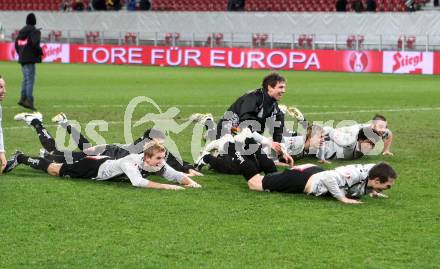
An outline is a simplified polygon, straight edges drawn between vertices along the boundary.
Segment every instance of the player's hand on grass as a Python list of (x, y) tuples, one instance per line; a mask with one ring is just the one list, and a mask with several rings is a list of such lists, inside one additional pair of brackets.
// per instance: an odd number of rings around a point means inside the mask
[(293, 159), (289, 154), (285, 153), (284, 152), (283, 157), (284, 159), (291, 169), (292, 168), (294, 167), (294, 161)]
[(176, 185), (166, 184), (166, 185), (165, 189), (170, 190), (183, 190), (186, 188)]
[(201, 188), (203, 187), (199, 184), (195, 182), (189, 184), (183, 185), (183, 187), (188, 188)]
[(369, 194), (371, 196), (369, 197), (376, 198), (388, 198), (388, 195), (386, 195), (380, 192), (378, 192), (374, 190)]
[(381, 154), (384, 156), (393, 156), (395, 155), (391, 152), (389, 151), (385, 151)]
[(187, 178), (189, 179), (184, 181), (186, 182), (182, 183), (184, 184), (182, 185), (186, 188), (201, 188), (202, 186), (196, 182), (191, 179)]
[(347, 204), (362, 204), (362, 202), (358, 200), (352, 199), (345, 197), (343, 197), (338, 200), (340, 201)]
[(278, 154), (281, 154), (282, 152), (282, 148), (280, 143), (276, 142), (272, 142), (271, 144), (271, 148)]
[(3, 173), (4, 168), (5, 169), (7, 162), (5, 155), (5, 152), (0, 152), (0, 159), (1, 165), (0, 170), (0, 174)]
[(186, 188), (201, 188), (202, 186), (187, 176), (185, 176), (180, 183), (180, 184)]
[(197, 171), (193, 169), (189, 169), (188, 173), (185, 175), (190, 176), (204, 176), (203, 174), (198, 171)]

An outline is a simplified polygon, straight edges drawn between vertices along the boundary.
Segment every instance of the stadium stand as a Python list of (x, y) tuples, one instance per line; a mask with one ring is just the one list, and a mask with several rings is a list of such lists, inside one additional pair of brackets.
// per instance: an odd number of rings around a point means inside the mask
[(174, 32), (176, 33), (166, 33), (165, 36), (165, 44), (169, 46), (175, 46), (177, 41), (178, 41), (180, 37), (180, 33)]
[(95, 44), (99, 43), (100, 36), (100, 32), (98, 31), (88, 31), (90, 32), (86, 32), (86, 42), (89, 44)]
[(125, 44), (130, 45), (136, 45), (137, 43), (138, 34), (133, 32), (126, 32), (124, 38)]
[[(336, 11), (335, 4), (337, 0), (280, 0), (276, 1), (270, 0), (247, 0), (245, 6), (245, 11), (255, 11), (259, 12), (263, 11), (276, 12), (332, 12)], [(14, 0), (0, 0), (0, 10), (24, 10), (47, 11), (55, 11), (59, 10), (70, 11), (77, 9), (78, 6), (85, 6), (77, 10), (86, 10), (90, 9), (91, 1), (87, 0), (80, 1), (70, 0), (65, 1), (61, 0), (36, 0), (27, 2), (23, 2)], [(159, 11), (226, 11), (227, 7), (227, 0), (154, 0), (152, 3), (152, 10)], [(409, 10), (409, 6), (405, 5), (407, 1), (399, 0), (376, 0), (376, 11), (381, 12), (403, 12)], [(414, 5), (423, 5), (430, 0), (415, 0)], [(346, 11), (353, 12), (351, 1), (347, 1)], [(367, 7), (367, 0), (362, 0), (363, 6)], [(127, 5), (126, 1), (122, 1), (123, 6)]]
[(269, 36), (267, 33), (254, 33), (252, 37), (252, 41), (253, 47), (264, 47)]
[(414, 36), (400, 36), (397, 42), (397, 47), (400, 49), (404, 48), (410, 50), (415, 49), (416, 37)]
[(223, 41), (224, 36), (223, 33), (212, 33), (207, 37), (206, 46), (212, 47), (215, 46), (222, 46), (224, 42)]
[(48, 40), (51, 42), (59, 42), (61, 41), (62, 33), (63, 32), (59, 31), (52, 30), (48, 35)]

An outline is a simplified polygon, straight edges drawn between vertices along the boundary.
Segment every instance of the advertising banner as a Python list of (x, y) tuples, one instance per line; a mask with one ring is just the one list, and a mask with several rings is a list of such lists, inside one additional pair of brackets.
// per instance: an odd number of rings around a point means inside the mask
[(434, 58), (432, 52), (418, 52), (388, 51), (384, 51), (383, 54), (383, 73), (413, 74), (433, 74)]
[(126, 46), (94, 45), (71, 45), (71, 62), (78, 63), (123, 64), (136, 64), (162, 66), (214, 67), (249, 69), (270, 69), (316, 71), (362, 72), (381, 72), (381, 66), (382, 56), (380, 52), (372, 51), (359, 52), (353, 51), (313, 50), (292, 50), (270, 49), (228, 48), (164, 47), (152, 47), (144, 46), (140, 47)]
[[(42, 60), (44, 62), (55, 62), (70, 63), (70, 44), (45, 43), (41, 43), (41, 47), (43, 51), (43, 55)], [(18, 61), (18, 55), (15, 50), (14, 43), (10, 42), (6, 43), (0, 43), (0, 60), (5, 61)]]

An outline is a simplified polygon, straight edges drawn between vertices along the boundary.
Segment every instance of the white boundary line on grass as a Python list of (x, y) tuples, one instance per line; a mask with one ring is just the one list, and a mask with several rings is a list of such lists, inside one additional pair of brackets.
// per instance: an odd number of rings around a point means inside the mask
[[(392, 112), (406, 112), (417, 111), (422, 112), (440, 110), (440, 107), (420, 107), (418, 108), (403, 108), (387, 109), (369, 110), (365, 110), (343, 111), (333, 111), (311, 112), (307, 112), (304, 114), (309, 115), (317, 115), (326, 114), (324, 115), (333, 114), (344, 114), (361, 113)], [(24, 125), (23, 126), (19, 126), (3, 127), (3, 130), (8, 130), (21, 129), (30, 128), (30, 126)], [(107, 123), (113, 125), (122, 124), (125, 122), (121, 121), (108, 121)], [(55, 127), (59, 125), (51, 124), (50, 125), (46, 125), (46, 127)], [(188, 119), (184, 119), (182, 120), (186, 120)]]
[[(302, 109), (303, 108), (355, 108), (370, 109), (374, 109), (379, 110), (380, 108), (369, 106), (358, 106), (352, 105), (354, 106), (340, 105), (307, 105), (295, 104), (294, 106)], [(57, 108), (92, 108), (90, 107), (99, 108), (124, 108), (128, 105), (118, 104), (112, 105), (54, 105), (48, 107)], [(227, 108), (230, 104), (185, 104), (180, 105), (178, 104), (160, 104), (161, 106), (166, 107), (183, 107), (196, 108), (198, 107), (203, 108), (207, 107), (212, 108), (212, 107), (221, 108)], [(23, 108), (17, 105), (15, 106), (3, 106), (3, 109), (9, 110), (13, 109), (22, 110)]]

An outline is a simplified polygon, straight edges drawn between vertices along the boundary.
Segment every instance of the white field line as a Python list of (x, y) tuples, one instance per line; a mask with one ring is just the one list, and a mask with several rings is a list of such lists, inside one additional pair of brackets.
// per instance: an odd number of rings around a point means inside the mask
[[(208, 107), (209, 108), (215, 107), (216, 108), (226, 108), (230, 106), (230, 104), (159, 104), (160, 106), (165, 107), (175, 107), (180, 108), (178, 107), (200, 108), (204, 108)], [(56, 109), (63, 108), (92, 108), (90, 107), (97, 108), (124, 108), (128, 105), (119, 104), (109, 105), (93, 105), (86, 104), (82, 105), (53, 105), (47, 107), (58, 108)], [(373, 107), (369, 106), (362, 106), (330, 105), (307, 105), (295, 104), (294, 106), (302, 109), (303, 108), (356, 108), (371, 109), (375, 109), (379, 110), (380, 108)], [(23, 108), (17, 105), (13, 106), (3, 106), (3, 109), (9, 110), (13, 109), (22, 110)]]
[[(413, 112), (411, 111), (422, 112), (440, 110), (440, 107), (420, 107), (418, 108), (402, 108), (386, 109), (364, 110), (342, 111), (333, 111), (311, 112), (307, 112), (303, 113), (307, 116), (308, 115), (319, 115), (326, 114), (324, 115), (333, 114), (347, 114), (360, 113), (393, 112)], [(32, 127), (25, 125), (27, 124), (22, 123), (22, 126), (18, 126), (4, 127), (3, 130), (8, 130), (21, 129), (30, 128)], [(110, 125), (117, 125), (122, 124), (125, 122), (123, 121), (108, 121), (107, 123)], [(47, 127), (55, 127), (58, 125), (54, 124), (49, 124), (51, 125), (44, 125)], [(182, 120), (186, 120), (189, 118), (184, 118), (186, 119), (180, 119)], [(219, 118), (221, 116), (219, 116), (215, 118)]]
[(360, 113), (372, 113), (381, 112), (379, 113), (386, 112), (397, 112), (424, 111), (429, 111), (440, 110), (440, 107), (421, 107), (417, 108), (404, 108), (384, 109), (380, 109), (380, 108), (373, 110), (364, 110), (344, 111), (333, 111), (313, 112), (304, 112), (305, 116), (310, 114), (314, 115), (327, 114), (339, 114)]

